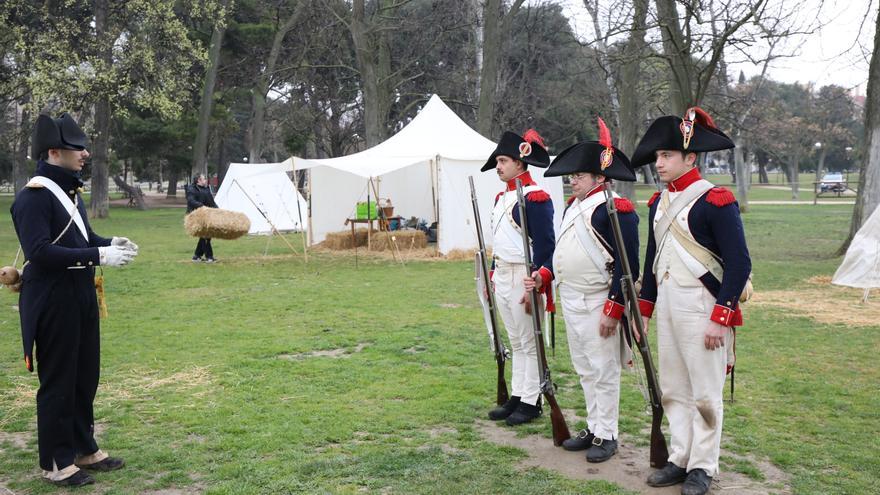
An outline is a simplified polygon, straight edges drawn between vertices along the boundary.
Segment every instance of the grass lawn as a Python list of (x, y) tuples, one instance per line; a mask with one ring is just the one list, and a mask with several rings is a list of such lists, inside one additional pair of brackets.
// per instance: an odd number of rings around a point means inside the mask
[[(261, 237), (214, 242), (218, 265), (193, 264), (189, 261), (195, 242), (182, 232), (182, 209), (160, 209), (143, 212), (114, 208), (109, 219), (92, 222), (98, 234), (130, 236), (142, 249), (131, 266), (105, 270), (110, 317), (102, 322), (102, 379), (96, 407), (101, 447), (128, 460), (127, 469), (98, 476), (99, 484), (76, 493), (137, 493), (169, 489), (169, 493), (623, 493), (610, 483), (575, 481), (549, 470), (517, 468), (525, 452), (484, 441), (474, 419), (483, 417), (494, 400), (494, 365), (473, 290), (473, 269), (470, 262), (409, 261), (404, 267), (385, 260), (334, 256), (314, 253), (307, 266), (279, 240)], [(726, 408), (724, 447), (737, 456), (724, 458), (725, 466), (760, 480), (763, 474), (750, 459), (767, 459), (788, 474), (795, 493), (870, 493), (880, 485), (880, 368), (875, 363), (880, 345), (877, 327), (818, 322), (800, 310), (757, 304), (747, 309), (747, 323), (738, 340), (737, 401)], [(754, 264), (755, 286), (759, 292), (815, 291), (807, 280), (818, 275), (831, 275), (841, 259), (831, 256), (848, 229), (851, 206), (755, 206), (745, 219)], [(16, 295), (0, 292), (0, 493), (55, 493), (53, 488), (38, 480), (34, 396), (38, 379), (22, 367)], [(551, 363), (561, 391), (560, 404), (583, 415), (583, 400), (568, 355), (560, 317), (557, 354)], [(632, 374), (625, 374), (620, 428), (638, 439), (649, 422)], [(0, 201), (0, 265), (12, 262), (17, 245), (8, 214), (9, 197)], [(548, 418), (520, 430), (551, 438)]]

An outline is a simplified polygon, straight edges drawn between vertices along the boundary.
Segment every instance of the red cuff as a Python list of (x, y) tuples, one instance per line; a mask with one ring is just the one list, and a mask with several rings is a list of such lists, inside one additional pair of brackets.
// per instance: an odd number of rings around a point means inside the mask
[(651, 318), (655, 307), (655, 303), (643, 299), (639, 299), (639, 307), (641, 315), (645, 317)]
[(542, 279), (542, 287), (548, 287), (550, 283), (553, 279), (553, 275), (551, 271), (545, 267), (541, 267), (538, 272)]
[(620, 320), (624, 312), (625, 306), (610, 300), (606, 300), (602, 313), (614, 319)]
[(710, 317), (711, 320), (721, 325), (730, 327), (741, 326), (743, 322), (742, 314), (739, 308), (735, 309), (728, 308), (728, 307), (716, 304)]
[(489, 273), (489, 280), (492, 281), (493, 281), (494, 271), (495, 270), (490, 270)]

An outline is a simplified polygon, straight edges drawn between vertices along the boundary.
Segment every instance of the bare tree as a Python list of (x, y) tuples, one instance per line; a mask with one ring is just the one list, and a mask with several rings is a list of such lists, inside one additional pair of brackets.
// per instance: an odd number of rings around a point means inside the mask
[(865, 133), (859, 177), (858, 194), (851, 222), (850, 233), (840, 250), (841, 254), (845, 252), (853, 238), (865, 221), (874, 211), (880, 203), (880, 59), (877, 54), (880, 49), (880, 12), (875, 12), (876, 17), (875, 24), (874, 46), (871, 56), (867, 89), (867, 98), (865, 104)]
[(482, 41), (482, 65), (480, 75), (480, 86), (477, 119), (477, 131), (483, 135), (489, 137), (493, 135), (493, 119), (495, 115), (495, 99), (500, 71), (501, 55), (503, 42), (510, 30), (512, 20), (525, 0), (514, 0), (509, 10), (504, 14), (501, 0), (485, 0), (482, 17), (483, 26)]
[(198, 126), (195, 141), (193, 147), (193, 160), (191, 172), (191, 176), (202, 174), (207, 175), (207, 151), (210, 128), (210, 118), (212, 111), (215, 85), (220, 62), (221, 48), (226, 28), (226, 22), (223, 15), (226, 11), (230, 0), (222, 0), (217, 21), (213, 27), (208, 56), (208, 63), (206, 70), (200, 104)]

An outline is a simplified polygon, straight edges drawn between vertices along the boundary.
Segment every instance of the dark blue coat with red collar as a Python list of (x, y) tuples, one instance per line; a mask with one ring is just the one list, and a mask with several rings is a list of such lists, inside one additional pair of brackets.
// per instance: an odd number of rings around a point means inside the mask
[[(614, 264), (611, 279), (611, 286), (608, 293), (608, 298), (603, 309), (603, 313), (615, 319), (621, 319), (625, 309), (621, 283), (623, 268), (617, 249), (610, 215), (605, 205), (595, 208), (591, 218), (591, 224), (606, 249), (613, 256)], [(633, 280), (638, 280), (639, 274), (639, 246), (638, 231), (639, 217), (632, 202), (625, 198), (614, 198), (615, 206), (618, 211), (618, 217)], [(602, 194), (605, 186), (600, 186), (589, 194)], [(575, 197), (573, 195), (567, 202), (566, 211), (572, 203)]]
[[(33, 370), (32, 350), (40, 316), (48, 305), (73, 303), (70, 301), (57, 301), (52, 299), (52, 293), (69, 293), (73, 291), (89, 299), (95, 299), (94, 268), (100, 261), (98, 247), (109, 246), (112, 239), (102, 238), (92, 231), (85, 206), (77, 190), (83, 185), (77, 175), (60, 167), (40, 161), (35, 174), (47, 177), (60, 186), (72, 199), (76, 197), (79, 211), (88, 233), (88, 242), (73, 222), (57, 243), (51, 244), (69, 224), (70, 214), (49, 189), (40, 187), (27, 187), (20, 191), (11, 208), (13, 222), (27, 265), (23, 270), (19, 306), (25, 360), (28, 369)], [(59, 284), (68, 287), (63, 291), (58, 290)]]
[[(751, 272), (751, 263), (738, 204), (730, 191), (719, 186), (710, 190), (695, 201), (688, 215), (689, 229), (696, 241), (721, 259), (724, 271), (721, 281), (708, 272), (699, 279), (716, 300), (716, 304), (710, 317), (711, 320), (726, 326), (742, 326), (742, 314), (739, 308), (739, 298)], [(640, 310), (645, 317), (652, 315), (657, 296), (657, 281), (653, 269), (657, 246), (654, 236), (654, 219), (659, 202), (660, 193), (656, 192), (649, 202), (649, 231), (640, 298)], [(694, 169), (668, 185), (669, 190), (682, 190), (700, 178), (698, 169)]]
[[(554, 215), (554, 208), (549, 194), (542, 190), (526, 194), (526, 203), (525, 207), (528, 224), (528, 230), (532, 243), (532, 259), (533, 265), (540, 273), (544, 287), (549, 287), (549, 283), (553, 278), (552, 258), (555, 246)], [(522, 181), (523, 187), (537, 185), (528, 171), (516, 177)], [(507, 189), (496, 195), (495, 202), (506, 192), (516, 190), (515, 179), (507, 181)], [(518, 205), (515, 206), (512, 213), (515, 224), (521, 225)]]

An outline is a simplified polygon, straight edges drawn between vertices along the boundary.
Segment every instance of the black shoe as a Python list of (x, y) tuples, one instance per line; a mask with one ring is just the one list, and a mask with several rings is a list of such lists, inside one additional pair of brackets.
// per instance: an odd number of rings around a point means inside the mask
[(200, 257), (194, 256), (192, 258), (192, 262), (200, 262), (202, 261)]
[(77, 468), (89, 470), (103, 472), (113, 471), (124, 467), (125, 463), (122, 458), (108, 457), (93, 464), (76, 464)]
[(502, 405), (493, 409), (488, 413), (489, 419), (496, 421), (505, 419), (512, 414), (520, 403), (520, 397), (515, 396), (511, 396), (509, 400)]
[(655, 487), (662, 487), (674, 485), (683, 482), (687, 477), (687, 473), (686, 469), (680, 467), (669, 461), (664, 467), (652, 473), (647, 480), (647, 485)]
[(540, 404), (540, 398), (537, 405), (532, 405), (521, 402), (513, 413), (507, 417), (505, 421), (509, 426), (513, 426), (529, 422), (536, 418), (540, 417), (542, 413), (542, 408)]
[(712, 479), (704, 470), (699, 468), (691, 471), (687, 474), (687, 477), (682, 487), (681, 494), (684, 495), (706, 495), (709, 491)]
[(84, 471), (80, 470), (71, 476), (62, 480), (50, 480), (47, 478), (43, 478), (48, 482), (56, 486), (71, 487), (77, 487), (95, 483), (95, 479), (90, 475)]
[(594, 436), (588, 429), (583, 429), (575, 436), (565, 440), (562, 445), (563, 448), (568, 451), (579, 451), (588, 449), (592, 444)]
[(595, 436), (592, 445), (586, 453), (586, 460), (591, 463), (598, 463), (606, 461), (612, 457), (617, 451), (618, 441), (611, 439), (603, 439)]

